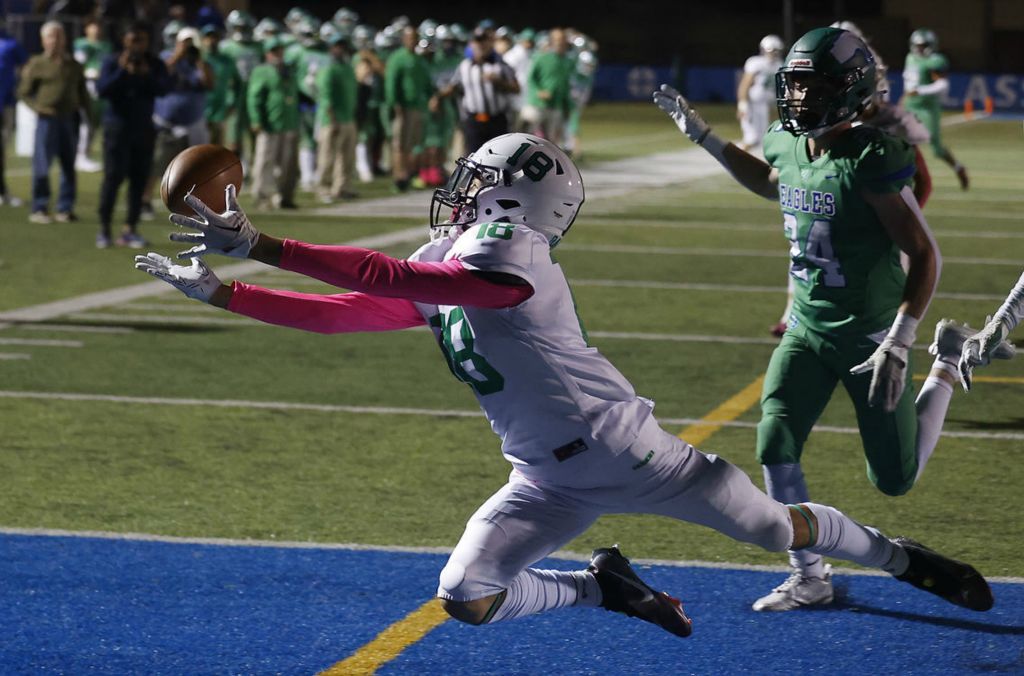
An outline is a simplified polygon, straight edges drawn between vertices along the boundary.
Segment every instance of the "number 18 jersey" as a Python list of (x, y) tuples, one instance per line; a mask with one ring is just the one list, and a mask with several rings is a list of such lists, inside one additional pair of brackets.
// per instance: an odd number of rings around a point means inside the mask
[(897, 192), (910, 183), (916, 167), (913, 147), (874, 128), (856, 125), (841, 135), (826, 153), (812, 161), (808, 157), (806, 136), (793, 136), (776, 121), (764, 135), (765, 160), (779, 172), (779, 198), (785, 234), (790, 243), (790, 272), (795, 284), (793, 311), (790, 321), (827, 335), (867, 335), (891, 325), (902, 297), (906, 277), (900, 261), (900, 251), (888, 235), (873, 208), (863, 199), (862, 192), (882, 193)]
[(529, 282), (535, 294), (515, 307), (494, 309), (415, 303), (435, 334), (454, 376), (471, 386), (495, 433), (502, 439), (502, 454), (524, 475), (532, 479), (579, 486), (590, 458), (619, 454), (635, 440), (643, 424), (651, 417), (652, 404), (636, 395), (632, 386), (597, 349), (589, 346), (576, 312), (573, 296), (560, 266), (552, 260), (546, 237), (521, 225), (493, 223), (471, 226), (456, 241), (444, 240), (425, 245), (409, 259), (422, 261), (459, 259), (467, 269), (510, 274)]

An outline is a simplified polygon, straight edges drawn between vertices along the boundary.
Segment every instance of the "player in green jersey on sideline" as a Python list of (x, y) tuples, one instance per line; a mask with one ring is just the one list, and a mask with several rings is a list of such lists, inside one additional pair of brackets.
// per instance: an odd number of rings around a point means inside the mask
[[(790, 273), (795, 283), (795, 300), (787, 329), (768, 366), (761, 399), (762, 417), (757, 429), (757, 453), (770, 497), (790, 504), (810, 499), (799, 460), (806, 439), (840, 381), (854, 402), (871, 482), (887, 495), (902, 495), (912, 487), (935, 448), (953, 390), (962, 343), (972, 331), (947, 320), (939, 321), (930, 351), (937, 356), (915, 402), (913, 385), (907, 382), (916, 330), (934, 293), (941, 267), (941, 256), (911, 189), (915, 157), (909, 144), (856, 121), (876, 91), (875, 61), (868, 46), (852, 32), (832, 27), (812, 30), (795, 43), (775, 77), (780, 121), (769, 127), (762, 142), (767, 163), (718, 137), (678, 92), (664, 84), (653, 101), (671, 116), (683, 133), (714, 156), (739, 183), (756, 194), (780, 203), (791, 259)], [(784, 583), (754, 604), (754, 610), (781, 610), (832, 602), (831, 569), (815, 553), (789, 552), (794, 571)]]
[(948, 59), (937, 51), (938, 39), (934, 32), (925, 28), (914, 30), (910, 38), (910, 51), (907, 56), (903, 73), (904, 91), (901, 104), (915, 115), (926, 127), (930, 134), (930, 142), (934, 154), (950, 166), (956, 174), (962, 189), (968, 190), (969, 180), (965, 166), (959, 163), (941, 140), (941, 99), (943, 94), (948, 91), (949, 83), (947, 75), (949, 68)]

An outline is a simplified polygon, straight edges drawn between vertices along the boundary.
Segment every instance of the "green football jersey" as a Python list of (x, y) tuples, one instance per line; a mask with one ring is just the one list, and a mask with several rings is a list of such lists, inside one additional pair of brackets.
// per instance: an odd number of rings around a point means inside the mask
[(796, 286), (791, 320), (817, 332), (834, 335), (869, 334), (890, 326), (901, 300), (906, 277), (901, 265), (899, 248), (891, 240), (874, 210), (861, 196), (864, 191), (876, 193), (898, 192), (910, 183), (916, 167), (913, 147), (872, 127), (856, 126), (841, 135), (827, 153), (811, 162), (807, 152), (807, 137), (791, 135), (775, 121), (764, 136), (764, 153), (769, 164), (779, 172), (779, 200), (783, 216), (784, 232), (791, 245), (790, 274)]
[(253, 41), (247, 42), (232, 40), (223, 40), (219, 46), (219, 52), (234, 59), (236, 69), (243, 84), (248, 81), (254, 68), (263, 62), (263, 56), (262, 49), (259, 43)]
[[(904, 92), (932, 83), (936, 74), (945, 74), (949, 69), (949, 63), (945, 56), (935, 53), (925, 56), (911, 52), (907, 55), (903, 72)], [(914, 97), (904, 98), (904, 104), (919, 105), (936, 105), (940, 102), (938, 95), (921, 95)]]
[(82, 64), (86, 79), (94, 80), (98, 78), (103, 59), (112, 52), (112, 46), (110, 42), (102, 41), (93, 42), (84, 37), (80, 37), (73, 42), (73, 52), (75, 60)]

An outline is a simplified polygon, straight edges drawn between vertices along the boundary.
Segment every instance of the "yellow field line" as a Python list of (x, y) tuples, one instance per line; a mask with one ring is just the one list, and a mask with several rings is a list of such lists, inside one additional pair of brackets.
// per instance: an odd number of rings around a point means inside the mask
[[(388, 628), (352, 655), (321, 672), (321, 676), (362, 675), (372, 674), (384, 664), (396, 658), (404, 649), (418, 641), (448, 618), (437, 599), (433, 599)], [(764, 377), (763, 374), (728, 400), (704, 416), (701, 422), (688, 426), (678, 435), (692, 445), (699, 445), (722, 427), (722, 423), (732, 421), (758, 402)]]
[(763, 374), (743, 389), (703, 417), (701, 421), (688, 426), (678, 434), (679, 438), (694, 446), (699, 446), (722, 427), (722, 424), (736, 419), (759, 401), (764, 378)]
[(397, 657), (404, 649), (422, 639), (425, 635), (449, 618), (437, 599), (432, 599), (381, 633), (372, 641), (344, 660), (321, 672), (321, 676), (366, 675), (375, 673), (378, 668)]

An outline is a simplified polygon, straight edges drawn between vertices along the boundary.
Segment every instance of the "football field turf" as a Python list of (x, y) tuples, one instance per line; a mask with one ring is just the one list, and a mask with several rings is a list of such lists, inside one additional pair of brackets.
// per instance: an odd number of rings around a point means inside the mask
[[(345, 659), (430, 598), (444, 555), (319, 549), (241, 548), (18, 535), (26, 529), (152, 534), (160, 537), (359, 544), (390, 548), (451, 548), (468, 517), (504, 480), (509, 468), (469, 389), (453, 379), (428, 332), (323, 336), (269, 327), (195, 303), (134, 271), (129, 250), (96, 251), (92, 244), (98, 176), (81, 176), (78, 225), (29, 225), (26, 209), (0, 209), (0, 312), (14, 318), (0, 329), (0, 412), (4, 433), (0, 506), (8, 614), (0, 662), (23, 672), (310, 673)], [(660, 668), (705, 673), (778, 670), (963, 672), (1024, 670), (1024, 618), (1021, 505), (1024, 360), (979, 370), (975, 391), (955, 393), (942, 439), (924, 477), (906, 497), (888, 498), (869, 485), (850, 403), (838, 390), (805, 450), (804, 465), (812, 497), (892, 534), (907, 534), (1002, 579), (992, 614), (969, 613), (880, 577), (845, 576), (848, 595), (834, 609), (766, 617), (746, 610), (750, 602), (782, 579), (780, 574), (659, 566), (651, 574), (683, 599), (695, 620), (695, 638), (680, 642), (650, 626), (601, 613), (571, 611), (482, 630), (445, 623), (382, 668), (381, 673), (553, 673), (643, 673)], [(776, 204), (748, 194), (717, 172), (668, 187), (639, 188), (607, 199), (591, 192), (570, 235), (555, 252), (571, 283), (591, 341), (649, 398), (665, 427), (725, 456), (762, 482), (753, 451), (757, 385), (775, 342), (766, 332), (784, 306), (787, 249)], [(972, 189), (961, 193), (950, 170), (926, 152), (936, 188), (925, 212), (945, 257), (942, 279), (918, 340), (924, 346), (940, 316), (981, 324), (1024, 270), (1023, 140), (1019, 121), (981, 121), (947, 126), (946, 141), (972, 173)], [(565, 547), (577, 555), (619, 541), (628, 556), (669, 561), (781, 565), (785, 558), (730, 541), (717, 533), (656, 517), (611, 516)], [(692, 147), (653, 106), (595, 106), (584, 118), (583, 176), (609, 162)], [(404, 256), (424, 238), (429, 193), (422, 193), (424, 218), (336, 217), (253, 212), (254, 224), (269, 233), (325, 243), (358, 242)], [(263, 268), (243, 273), (247, 282), (305, 291), (334, 291), (289, 273)], [(160, 221), (143, 226), (158, 252), (176, 251), (164, 236), (173, 227)], [(713, 123), (735, 136), (728, 108), (709, 108)], [(27, 194), (27, 164), (19, 161), (11, 181), (17, 195)], [(914, 373), (923, 377), (931, 358), (916, 349)], [(802, 639), (797, 663), (778, 646), (794, 644)], [(210, 259), (215, 271), (227, 270), (233, 261)], [(383, 183), (363, 191), (383, 195)]]

